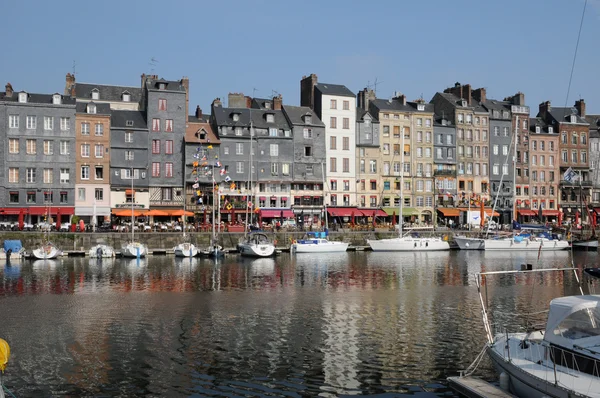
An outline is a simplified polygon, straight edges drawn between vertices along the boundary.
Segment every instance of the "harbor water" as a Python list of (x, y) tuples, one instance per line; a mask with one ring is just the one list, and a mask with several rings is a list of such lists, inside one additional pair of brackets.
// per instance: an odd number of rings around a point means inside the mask
[[(468, 367), (485, 344), (479, 299), (474, 276), (475, 272), (518, 269), (525, 262), (537, 267), (596, 266), (598, 254), (561, 252), (530, 253), (455, 251), (449, 252), (394, 253), (352, 252), (333, 254), (283, 254), (275, 258), (248, 260), (233, 255), (218, 261), (203, 258), (179, 259), (163, 255), (141, 260), (70, 258), (48, 261), (13, 260), (12, 265), (0, 264), (0, 336), (9, 342), (12, 355), (2, 382), (18, 397), (43, 396), (280, 396), (284, 397), (366, 395), (435, 397), (454, 396), (445, 379)], [(490, 303), (508, 312), (547, 308), (550, 298), (577, 293), (574, 279), (560, 273), (539, 275), (502, 276), (486, 282)], [(477, 373), (490, 381), (496, 377), (487, 358), (480, 366)]]

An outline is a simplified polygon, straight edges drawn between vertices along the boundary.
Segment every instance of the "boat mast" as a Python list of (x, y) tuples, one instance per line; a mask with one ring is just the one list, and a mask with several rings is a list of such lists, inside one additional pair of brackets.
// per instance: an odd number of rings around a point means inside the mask
[[(253, 142), (253, 124), (252, 119), (251, 108), (249, 108), (250, 128), (249, 132), (250, 134), (250, 147), (249, 152), (250, 150), (249, 163), (249, 184), (250, 196), (251, 200), (248, 201), (252, 202), (254, 199), (252, 181), (253, 180), (252, 176), (253, 160), (253, 150), (252, 146)], [(245, 220), (246, 224), (244, 230), (244, 238), (246, 237), (249, 228), (249, 224), (248, 219), (249, 215), (248, 212), (250, 206), (246, 205), (246, 213)], [(256, 204), (255, 205), (256, 208)]]
[(132, 244), (134, 241), (134, 194), (133, 189), (134, 185), (133, 183), (134, 173), (134, 169), (132, 165), (131, 172), (131, 234), (132, 232), (131, 239)]
[(187, 237), (186, 236), (185, 220), (186, 218), (186, 205), (185, 207), (186, 201), (186, 189), (185, 174), (184, 172), (183, 181), (184, 179), (183, 190), (183, 215), (182, 220), (183, 238)]
[(517, 114), (516, 119), (516, 126), (514, 134), (513, 163), (513, 185), (512, 190), (513, 196), (513, 200), (512, 200), (514, 216), (513, 220), (517, 220), (516, 192), (516, 171), (517, 153), (517, 149), (519, 129), (519, 117)]
[[(214, 172), (214, 168), (213, 166), (212, 186), (212, 192), (213, 196), (212, 201), (212, 242), (213, 246), (215, 243), (215, 236), (216, 238), (215, 232), (216, 234), (215, 227), (215, 221), (216, 223), (215, 216), (215, 181)], [(218, 192), (217, 195), (218, 197)]]
[(403, 231), (403, 195), (404, 173), (404, 158), (405, 132), (403, 127), (402, 129), (401, 146), (400, 151), (401, 149), (401, 170), (400, 189), (399, 212), (399, 236), (402, 237)]
[[(325, 223), (325, 230), (328, 230), (328, 218), (326, 202), (324, 194), (323, 200), (323, 204)], [(325, 179), (324, 164), (322, 161), (321, 165), (322, 171), (322, 175), (323, 191), (325, 194)]]

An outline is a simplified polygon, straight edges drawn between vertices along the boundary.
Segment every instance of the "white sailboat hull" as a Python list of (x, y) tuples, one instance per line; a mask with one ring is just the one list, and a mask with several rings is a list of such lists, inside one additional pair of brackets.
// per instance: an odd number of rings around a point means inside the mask
[(240, 243), (238, 246), (238, 250), (242, 256), (249, 257), (269, 257), (274, 255), (275, 251), (275, 246), (271, 243), (258, 243), (260, 244), (252, 243)]
[(522, 241), (518, 241), (513, 238), (508, 238), (504, 239), (484, 239), (484, 250), (499, 250), (522, 251), (555, 251), (564, 250), (569, 248), (569, 242), (558, 240), (536, 239), (537, 240), (523, 239)]
[(176, 257), (194, 257), (198, 255), (198, 249), (193, 244), (189, 243), (181, 243), (175, 247), (174, 252)]
[(54, 259), (58, 257), (62, 254), (62, 251), (52, 244), (48, 243), (48, 244), (44, 245), (32, 250), (32, 254), (34, 258), (39, 259)]
[(485, 240), (480, 238), (460, 237), (455, 237), (454, 240), (458, 246), (460, 250), (484, 250), (485, 246)]
[(91, 247), (88, 253), (90, 258), (111, 258), (115, 256), (115, 252), (113, 248), (110, 246), (102, 244), (101, 244)]
[(574, 242), (572, 244), (574, 248), (589, 249), (598, 249), (599, 244), (598, 240), (588, 240), (584, 241)]
[(373, 251), (405, 251), (409, 252), (422, 251), (441, 251), (450, 249), (448, 242), (438, 238), (424, 238), (402, 237), (395, 238), (374, 240), (367, 240), (367, 242)]
[(297, 253), (325, 253), (342, 252), (346, 252), (349, 244), (345, 242), (329, 241), (323, 240), (316, 243), (309, 243), (297, 242), (291, 245), (291, 250)]
[(145, 257), (148, 251), (145, 245), (138, 242), (132, 242), (134, 243), (129, 243), (122, 247), (121, 252), (122, 256), (130, 258)]

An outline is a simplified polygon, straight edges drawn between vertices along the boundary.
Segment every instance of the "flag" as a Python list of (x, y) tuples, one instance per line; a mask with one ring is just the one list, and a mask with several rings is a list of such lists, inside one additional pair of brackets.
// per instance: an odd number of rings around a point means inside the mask
[(252, 202), (248, 202), (248, 204), (247, 202), (248, 208), (252, 208), (253, 205)]
[(216, 167), (221, 167), (222, 165), (220, 161), (216, 161), (215, 166)]
[(213, 146), (212, 145), (208, 145), (207, 148), (209, 149), (213, 149)]
[(224, 175), (226, 174), (226, 170), (227, 169), (223, 168), (221, 169), (220, 170), (220, 175)]
[(577, 173), (570, 167), (565, 171), (563, 178), (563, 180), (564, 180), (570, 183), (575, 182), (578, 178), (579, 177)]
[(197, 184), (193, 184), (192, 187), (193, 189), (197, 189), (199, 186), (199, 184), (195, 183)]
[(226, 182), (230, 182), (231, 180), (232, 179), (228, 176), (226, 176), (225, 179)]

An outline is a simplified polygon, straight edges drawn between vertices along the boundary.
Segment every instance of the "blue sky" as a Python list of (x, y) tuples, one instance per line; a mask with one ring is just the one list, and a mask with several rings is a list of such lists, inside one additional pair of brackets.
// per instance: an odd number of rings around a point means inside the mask
[[(251, 1), (107, 1), (103, 2), (71, 1), (7, 1), (2, 4), (3, 22), (11, 20), (10, 29), (5, 25), (0, 75), (16, 89), (37, 92), (63, 92), (65, 74), (72, 71), (75, 60), (77, 81), (139, 86), (141, 73), (152, 71), (168, 79), (190, 78), (191, 92), (190, 109), (199, 104), (207, 113), (214, 97), (226, 98), (228, 92), (241, 92), (259, 97), (270, 97), (274, 91), (282, 94), (285, 104), (299, 105), (299, 81), (304, 74), (317, 73), (320, 82), (344, 84), (355, 92), (378, 79), (377, 97), (388, 98), (397, 90), (413, 99), (423, 96), (428, 101), (435, 93), (458, 82), (486, 88), (489, 98), (501, 99), (518, 91), (524, 92), (534, 114), (540, 101), (551, 100), (554, 106), (564, 106), (572, 61), (584, 0), (537, 0), (473, 1), (461, 0), (401, 1)], [(589, 0), (568, 105), (580, 97), (586, 100), (588, 113), (600, 113), (600, 86), (598, 78), (600, 25), (600, 0)], [(158, 60), (154, 67), (149, 64), (152, 57)]]

